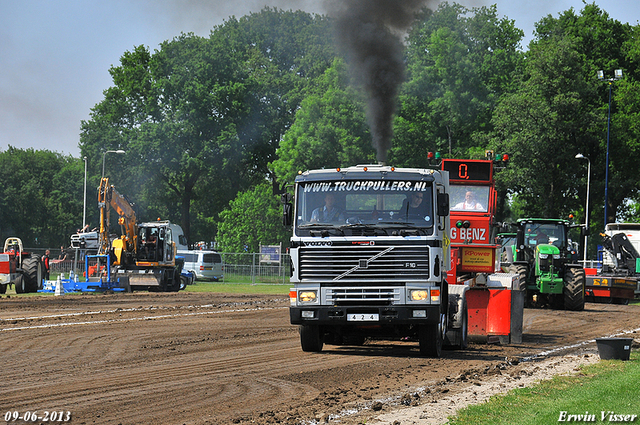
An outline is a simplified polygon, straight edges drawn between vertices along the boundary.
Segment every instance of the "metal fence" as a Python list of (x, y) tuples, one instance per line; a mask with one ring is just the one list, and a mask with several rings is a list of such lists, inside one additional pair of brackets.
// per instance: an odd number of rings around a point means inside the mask
[(258, 253), (221, 253), (224, 269), (224, 282), (235, 283), (250, 283), (255, 284), (259, 283), (284, 284), (289, 283), (290, 269), (290, 255), (286, 254), (279, 255), (279, 261), (264, 261), (264, 256)]
[[(224, 274), (221, 282), (230, 283), (273, 284), (288, 284), (290, 275), (290, 255), (282, 254), (276, 257), (276, 261), (269, 261), (259, 253), (221, 253)], [(78, 250), (77, 257), (75, 252), (68, 253), (64, 261), (57, 261), (57, 252), (51, 251), (50, 270), (52, 274), (61, 273), (67, 275), (72, 270), (81, 277), (84, 273), (85, 263), (82, 253)], [(28, 252), (32, 252), (40, 256), (44, 255), (44, 249), (33, 249), (25, 248)]]

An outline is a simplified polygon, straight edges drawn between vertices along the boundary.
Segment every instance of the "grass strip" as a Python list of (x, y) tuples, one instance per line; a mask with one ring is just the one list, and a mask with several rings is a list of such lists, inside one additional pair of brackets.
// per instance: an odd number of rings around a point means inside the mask
[(588, 423), (640, 423), (640, 385), (640, 355), (632, 351), (630, 361), (612, 360), (602, 360), (595, 364), (582, 367), (579, 372), (573, 375), (556, 376), (531, 387), (514, 389), (505, 395), (492, 396), (487, 402), (460, 410), (457, 415), (449, 418), (449, 425), (529, 425), (554, 424), (567, 422)]
[(247, 284), (225, 283), (203, 282), (199, 281), (194, 284), (186, 286), (185, 292), (205, 292), (220, 293), (243, 294), (256, 294), (279, 295), (288, 296), (290, 287), (288, 284)]

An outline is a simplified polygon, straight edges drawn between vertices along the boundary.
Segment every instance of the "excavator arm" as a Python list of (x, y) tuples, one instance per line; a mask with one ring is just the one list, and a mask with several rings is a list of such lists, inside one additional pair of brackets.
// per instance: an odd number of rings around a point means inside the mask
[(123, 232), (122, 241), (122, 250), (131, 253), (137, 253), (137, 225), (135, 212), (131, 205), (126, 198), (117, 191), (114, 186), (109, 185), (109, 179), (105, 177), (101, 181), (100, 187), (98, 189), (98, 204), (100, 211), (100, 221), (99, 254), (106, 254), (110, 251), (109, 226), (110, 209), (113, 208), (117, 213), (119, 217), (118, 222), (122, 227)]

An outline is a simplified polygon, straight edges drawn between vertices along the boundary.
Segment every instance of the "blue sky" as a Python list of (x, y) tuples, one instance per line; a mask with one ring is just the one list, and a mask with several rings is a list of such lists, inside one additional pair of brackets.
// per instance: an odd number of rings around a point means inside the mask
[[(139, 45), (144, 45), (154, 51), (162, 41), (171, 39), (183, 32), (207, 36), (212, 28), (231, 16), (239, 17), (251, 12), (258, 12), (266, 5), (287, 9), (298, 9), (323, 14), (322, 1), (266, 0), (223, 1), (213, 0), (0, 0), (0, 151), (9, 145), (20, 148), (45, 149), (80, 157), (78, 145), (81, 120), (89, 119), (90, 109), (104, 98), (102, 92), (112, 84), (108, 69), (113, 65), (117, 65), (122, 54)], [(459, 0), (458, 2), (469, 7), (496, 4), (500, 16), (515, 20), (516, 26), (524, 30), (527, 43), (531, 38), (535, 22), (549, 14), (553, 16), (572, 7), (578, 12), (584, 7), (581, 0), (532, 1), (504, 0), (497, 1)], [(636, 25), (640, 19), (640, 2), (636, 0), (601, 0), (595, 2), (614, 19)]]

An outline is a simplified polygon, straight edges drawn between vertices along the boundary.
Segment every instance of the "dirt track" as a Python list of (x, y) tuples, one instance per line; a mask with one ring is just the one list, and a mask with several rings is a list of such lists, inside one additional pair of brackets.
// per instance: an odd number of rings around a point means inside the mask
[[(0, 343), (3, 368), (0, 390), (0, 424), (6, 411), (12, 411), (71, 411), (73, 424), (249, 424), (362, 423), (399, 406), (426, 404), (458, 392), (464, 382), (487, 380), (491, 375), (527, 373), (541, 359), (594, 349), (592, 339), (640, 328), (640, 317), (637, 306), (588, 304), (584, 313), (525, 309), (523, 344), (507, 346), (472, 344), (466, 351), (446, 351), (441, 359), (420, 358), (416, 342), (377, 342), (358, 347), (327, 346), (319, 355), (300, 351), (297, 329), (288, 322), (288, 299), (265, 296), (237, 296), (183, 292), (163, 294), (150, 293), (21, 297), (0, 298)], [(580, 345), (517, 362), (548, 350), (576, 344)]]

